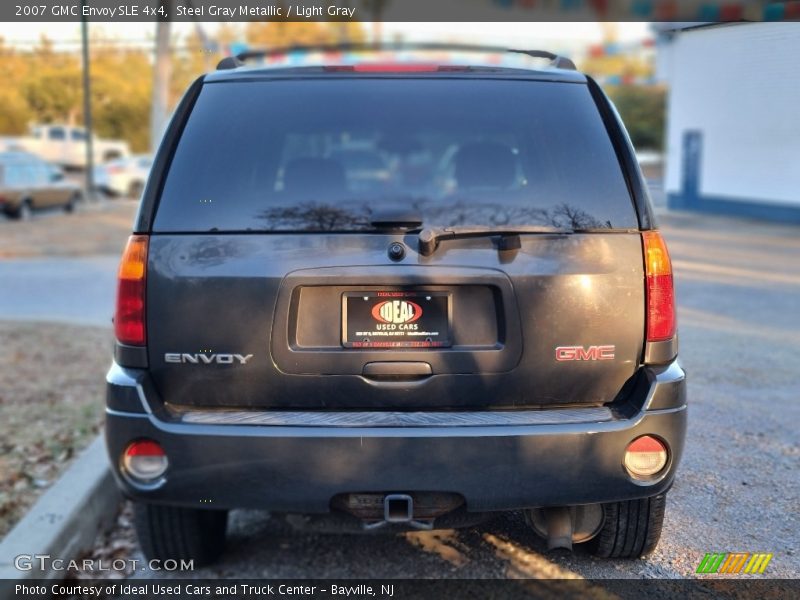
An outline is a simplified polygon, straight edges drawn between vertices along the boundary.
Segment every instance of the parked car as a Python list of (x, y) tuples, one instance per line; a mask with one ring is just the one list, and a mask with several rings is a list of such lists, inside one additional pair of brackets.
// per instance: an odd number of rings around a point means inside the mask
[[(672, 272), (668, 251), (655, 222), (636, 157), (615, 110), (599, 86), (565, 59), (533, 50), (531, 56), (553, 59), (548, 67), (508, 68), (496, 63), (355, 63), (249, 68), (230, 58), (191, 85), (173, 117), (157, 156), (120, 268), (115, 323), (115, 361), (107, 376), (106, 441), (116, 482), (134, 503), (139, 540), (147, 557), (213, 561), (223, 549), (228, 511), (235, 508), (331, 515), (360, 529), (390, 531), (462, 526), (502, 511), (523, 510), (532, 529), (554, 548), (580, 544), (599, 557), (640, 557), (657, 547), (669, 490), (682, 456), (687, 416), (685, 374), (678, 360)], [(385, 186), (361, 186), (333, 150), (349, 139), (371, 144), (393, 168)]]
[(133, 155), (128, 157), (114, 160), (96, 167), (94, 173), (94, 182), (97, 189), (114, 196), (125, 196), (139, 200), (152, 164), (152, 157), (148, 155)]
[[(86, 152), (87, 134), (85, 128), (59, 124), (49, 125), (36, 125), (31, 127), (29, 135), (20, 137), (4, 137), (1, 141), (5, 150), (30, 152), (49, 162), (68, 168), (86, 168)], [(93, 136), (93, 155), (95, 162), (99, 163), (124, 157), (129, 155), (130, 151), (127, 143), (121, 140), (105, 140)]]
[(71, 212), (82, 197), (81, 188), (65, 180), (62, 172), (56, 167), (29, 153), (17, 152), (0, 153), (0, 207), (7, 216), (19, 219), (28, 219), (34, 210), (58, 207), (63, 207), (67, 212)]

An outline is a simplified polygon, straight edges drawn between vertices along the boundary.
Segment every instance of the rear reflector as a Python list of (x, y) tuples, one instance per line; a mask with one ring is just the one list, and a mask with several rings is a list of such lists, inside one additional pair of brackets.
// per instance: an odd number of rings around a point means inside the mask
[(666, 447), (663, 443), (654, 437), (647, 435), (638, 438), (629, 444), (626, 450), (624, 458), (624, 465), (631, 476), (638, 479), (651, 477), (657, 474), (666, 466), (668, 455)]
[(144, 345), (146, 341), (145, 320), (145, 296), (148, 237), (144, 235), (133, 235), (129, 239), (123, 254), (119, 269), (116, 309), (114, 318), (115, 334), (118, 341), (123, 344), (130, 345)]
[(156, 441), (144, 439), (134, 442), (129, 445), (123, 454), (122, 461), (122, 467), (126, 474), (134, 479), (144, 483), (148, 483), (161, 477), (167, 469), (168, 460), (162, 447)]
[(669, 255), (666, 244), (658, 231), (647, 231), (642, 234), (644, 247), (645, 261), (647, 307), (646, 340), (650, 342), (665, 341), (674, 337), (676, 329), (675, 306), (672, 269)]

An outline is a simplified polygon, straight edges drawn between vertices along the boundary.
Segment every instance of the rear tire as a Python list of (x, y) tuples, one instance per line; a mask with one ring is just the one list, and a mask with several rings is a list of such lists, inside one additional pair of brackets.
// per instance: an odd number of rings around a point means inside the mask
[(666, 493), (651, 498), (604, 504), (604, 520), (602, 528), (596, 536), (585, 544), (586, 549), (593, 555), (604, 558), (637, 558), (649, 554), (656, 548), (661, 534), (666, 502)]
[(32, 208), (31, 201), (27, 199), (24, 199), (17, 208), (7, 214), (14, 219), (25, 221), (31, 220), (32, 214)]
[(64, 211), (67, 213), (73, 213), (76, 205), (80, 199), (78, 194), (71, 196), (67, 203), (64, 207)]
[(195, 567), (209, 565), (218, 559), (224, 548), (228, 512), (223, 510), (211, 510), (176, 507), (153, 504), (134, 503), (134, 521), (140, 546), (147, 559), (156, 559), (193, 560)]

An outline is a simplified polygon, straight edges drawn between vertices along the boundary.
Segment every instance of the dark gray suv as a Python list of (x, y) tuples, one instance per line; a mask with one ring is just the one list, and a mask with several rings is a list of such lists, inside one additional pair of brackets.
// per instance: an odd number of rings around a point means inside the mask
[(193, 83), (177, 109), (154, 164), (119, 272), (115, 362), (108, 375), (107, 443), (118, 484), (136, 505), (139, 539), (147, 556), (211, 562), (222, 550), (228, 510), (243, 507), (289, 513), (326, 514), (367, 530), (429, 529), (470, 524), (500, 511), (523, 510), (532, 529), (553, 548), (581, 544), (602, 557), (637, 557), (653, 550), (659, 538), (666, 499), (681, 455), (686, 427), (685, 375), (678, 362), (672, 272), (629, 139), (613, 107), (595, 82), (548, 52), (514, 52), (552, 61), (544, 67), (499, 66), (494, 60), (389, 62), (369, 53), (356, 63), (243, 67), (235, 58)]

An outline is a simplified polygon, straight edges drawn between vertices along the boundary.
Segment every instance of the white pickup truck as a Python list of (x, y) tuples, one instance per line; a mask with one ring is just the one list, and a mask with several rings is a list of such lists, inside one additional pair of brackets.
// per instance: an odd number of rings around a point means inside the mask
[[(0, 150), (29, 152), (37, 155), (46, 161), (70, 168), (86, 168), (86, 150), (87, 134), (85, 128), (58, 124), (32, 126), (29, 136), (0, 138)], [(96, 163), (106, 162), (114, 159), (128, 157), (130, 150), (126, 142), (118, 140), (105, 140), (93, 137), (93, 155)]]

